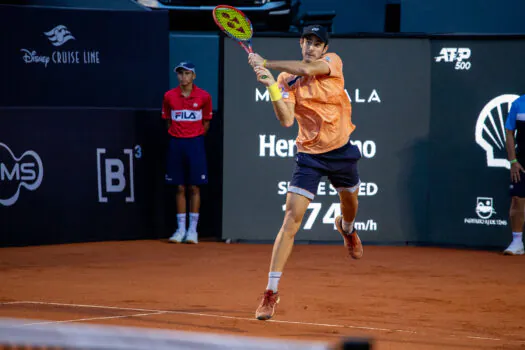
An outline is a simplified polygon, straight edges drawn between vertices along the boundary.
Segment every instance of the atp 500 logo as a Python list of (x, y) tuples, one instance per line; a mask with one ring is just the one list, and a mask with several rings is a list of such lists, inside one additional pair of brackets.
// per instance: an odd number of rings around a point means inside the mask
[(40, 157), (35, 151), (31, 150), (25, 151), (20, 157), (16, 157), (9, 147), (5, 144), (0, 142), (0, 204), (6, 206), (10, 206), (16, 203), (19, 197), (21, 188), (23, 187), (30, 191), (34, 191), (41, 185), (44, 172), (42, 161)]
[(438, 62), (455, 63), (454, 69), (458, 70), (470, 70), (472, 64), (469, 60), (471, 57), (471, 48), (442, 48), (438, 56), (435, 57), (435, 62), (440, 63)]

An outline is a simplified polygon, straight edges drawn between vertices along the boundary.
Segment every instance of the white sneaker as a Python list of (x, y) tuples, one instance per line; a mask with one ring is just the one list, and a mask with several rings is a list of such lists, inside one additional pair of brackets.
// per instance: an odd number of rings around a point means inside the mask
[(197, 232), (193, 230), (189, 230), (187, 233), (187, 234), (184, 241), (186, 243), (194, 244), (198, 244), (198, 234)]
[(180, 229), (177, 229), (173, 235), (169, 238), (169, 241), (173, 243), (182, 243), (186, 235), (186, 232)]
[(525, 253), (523, 241), (519, 240), (513, 240), (512, 242), (507, 249), (503, 252), (505, 256), (506, 255), (524, 255)]

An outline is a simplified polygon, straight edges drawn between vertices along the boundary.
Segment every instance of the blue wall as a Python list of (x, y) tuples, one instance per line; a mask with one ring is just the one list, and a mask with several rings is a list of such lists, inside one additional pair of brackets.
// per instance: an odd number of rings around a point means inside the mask
[(521, 0), (401, 0), (401, 32), (452, 33), (525, 33), (525, 1)]
[(523, 18), (525, 11), (525, 1), (521, 0), (326, 0), (322, 1), (314, 0), (301, 0), (300, 14), (310, 11), (336, 11), (333, 28), (334, 33), (373, 32), (380, 32), (384, 30), (386, 4), (394, 4), (399, 3), (401, 7), (401, 32), (452, 33), (504, 33), (508, 34), (525, 33), (525, 22)]
[(384, 30), (385, 14), (385, 7), (388, 0), (326, 0), (322, 1), (316, 0), (301, 0), (300, 13), (308, 11), (336, 11), (336, 17), (334, 18), (333, 31), (338, 34), (356, 32), (381, 32)]
[(215, 34), (201, 34), (195, 33), (189, 34), (170, 33), (169, 48), (170, 53), (169, 58), (170, 65), (169, 74), (170, 88), (175, 88), (178, 84), (177, 76), (173, 69), (179, 62), (187, 60), (192, 61), (196, 66), (197, 77), (195, 81), (196, 85), (210, 93), (212, 97), (213, 109), (217, 111), (218, 95), (219, 67), (219, 36)]

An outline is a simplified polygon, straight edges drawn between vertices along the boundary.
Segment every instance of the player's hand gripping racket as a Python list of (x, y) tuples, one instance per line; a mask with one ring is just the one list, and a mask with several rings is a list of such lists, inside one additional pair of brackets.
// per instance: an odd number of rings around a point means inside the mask
[[(253, 34), (253, 27), (248, 17), (241, 11), (229, 5), (217, 5), (213, 11), (213, 18), (218, 27), (232, 39), (234, 40), (249, 54), (253, 53), (251, 41)], [(268, 77), (264, 76), (261, 78), (265, 79)]]

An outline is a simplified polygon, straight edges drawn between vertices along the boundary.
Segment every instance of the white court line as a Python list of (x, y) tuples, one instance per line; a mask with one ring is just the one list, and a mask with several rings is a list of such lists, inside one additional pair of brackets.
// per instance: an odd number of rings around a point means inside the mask
[(488, 340), (494, 340), (501, 341), (501, 339), (494, 338), (490, 338), (474, 336), (467, 336), (465, 337), (471, 339)]
[[(80, 304), (71, 304), (47, 302), (23, 301), (12, 302), (0, 303), (1, 304), (37, 304), (59, 306), (67, 306), (89, 308), (94, 308), (111, 309), (125, 311), (138, 311), (147, 312), (153, 314), (157, 313), (191, 315), (196, 316), (220, 318), (229, 319), (253, 321), (261, 322), (253, 318), (247, 318), (232, 316), (210, 314), (179, 311), (155, 310), (136, 308), (131, 308), (107, 306), (90, 305)], [(394, 329), (371, 327), (358, 326), (334, 324), (315, 323), (294, 321), (278, 320), (268, 320), (267, 322), (287, 324), (309, 325), (312, 326), (338, 328), (347, 328), (365, 330), (373, 331), (396, 332), (416, 334), (417, 332), (413, 331)]]
[(102, 317), (84, 318), (67, 320), (55, 321), (46, 321), (38, 322), (23, 324), (23, 326), (41, 325), (46, 324), (51, 324), (68, 323), (79, 322), (97, 320), (114, 319), (132, 317), (147, 316), (152, 315), (156, 315), (166, 313), (164, 312), (156, 312), (154, 313), (145, 313), (129, 315), (112, 316)]
[[(51, 302), (27, 301), (15, 301), (13, 302), (0, 302), (0, 305), (15, 304), (32, 304), (86, 308), (108, 309), (126, 311), (139, 311), (144, 313), (133, 315), (92, 318), (61, 321), (47, 321), (44, 323), (63, 323), (102, 319), (120, 318), (140, 316), (146, 316), (158, 314), (176, 314), (197, 316), (219, 318), (261, 322), (261, 321), (251, 318), (200, 313), (179, 311), (161, 310), (122, 307), (78, 304), (59, 303)], [(343, 328), (355, 329), (373, 331), (379, 331), (393, 333), (406, 333), (424, 335), (422, 332), (398, 329), (359, 326), (335, 324), (329, 324), (293, 321), (279, 320), (269, 320), (264, 322), (287, 324), (291, 324), (315, 326), (320, 327)], [(450, 333), (450, 337), (462, 338), (474, 340), (495, 341), (507, 341), (525, 344), (525, 341), (513, 340), (505, 340), (498, 338), (471, 336), (458, 336)], [(43, 323), (38, 323), (24, 324), (24, 326)]]

